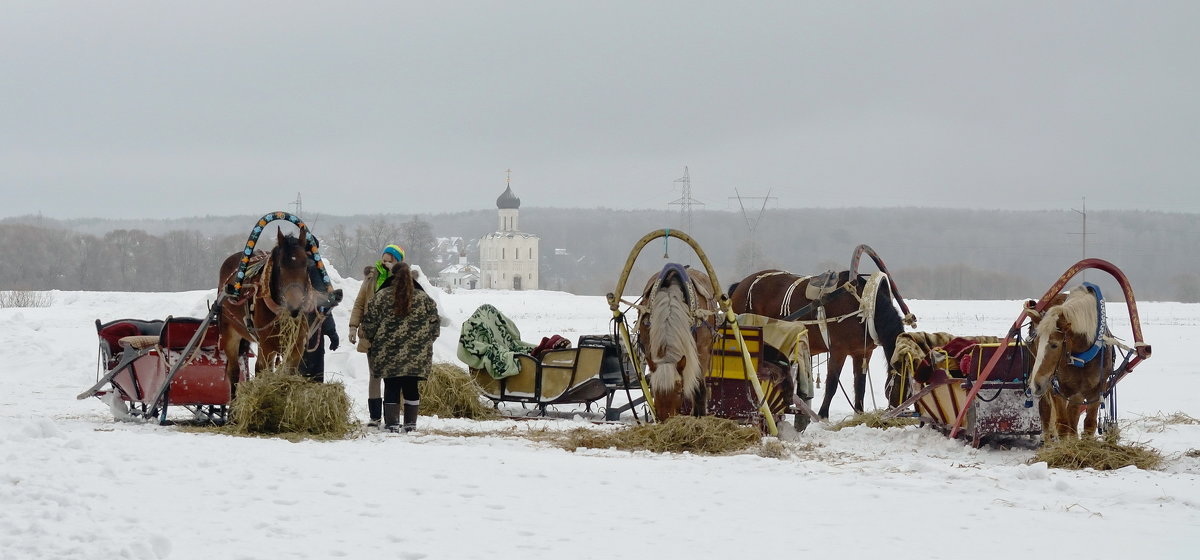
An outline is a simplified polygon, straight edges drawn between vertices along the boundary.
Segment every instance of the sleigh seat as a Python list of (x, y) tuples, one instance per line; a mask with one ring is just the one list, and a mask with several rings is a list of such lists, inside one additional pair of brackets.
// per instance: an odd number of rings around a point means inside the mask
[(471, 368), (470, 372), (487, 398), (497, 402), (518, 402), (542, 405), (574, 403), (590, 403), (606, 396), (609, 392), (600, 377), (601, 367), (604, 357), (604, 348), (592, 346), (584, 346), (575, 348), (556, 349), (543, 352), (540, 359), (528, 354), (515, 354), (520, 373), (496, 380), (486, 370)]

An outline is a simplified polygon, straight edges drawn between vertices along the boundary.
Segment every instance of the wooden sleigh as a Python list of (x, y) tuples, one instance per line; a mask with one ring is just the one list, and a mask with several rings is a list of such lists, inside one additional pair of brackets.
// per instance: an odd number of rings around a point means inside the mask
[[(892, 416), (911, 407), (922, 422), (948, 435), (961, 415), (964, 419), (961, 432), (976, 448), (985, 441), (997, 438), (1036, 436), (1042, 431), (1038, 409), (1026, 398), (1025, 389), (1033, 359), (1027, 349), (1016, 341), (1001, 343), (993, 337), (983, 337), (989, 341), (979, 342), (970, 338), (954, 338), (947, 345), (930, 348), (924, 360), (906, 360), (897, 372), (905, 383), (911, 383), (913, 394), (888, 415)], [(995, 358), (996, 364), (987, 378), (981, 378), (981, 371)], [(972, 389), (978, 394), (975, 398), (967, 398)], [(962, 350), (947, 350), (956, 347)]]
[[(168, 406), (182, 406), (191, 411), (196, 418), (216, 422), (227, 421), (230, 398), (230, 384), (225, 372), (226, 362), (219, 344), (219, 331), (210, 316), (205, 318), (173, 317), (162, 320), (121, 319), (105, 323), (95, 320), (99, 342), (99, 366), (103, 368), (96, 384), (76, 397), (82, 399), (93, 396), (110, 399), (109, 403), (114, 409), (125, 408), (131, 416), (157, 420), (166, 423)], [(242, 382), (247, 378), (251, 354), (248, 350), (240, 353), (238, 357)]]
[(604, 412), (606, 421), (617, 421), (621, 413), (644, 401), (642, 397), (630, 398), (631, 402), (619, 407), (612, 406), (616, 395), (623, 390), (640, 390), (636, 379), (628, 379), (622, 369), (620, 350), (609, 335), (585, 335), (580, 337), (577, 347), (547, 350), (536, 357), (530, 354), (520, 353), (514, 355), (519, 367), (517, 374), (497, 379), (483, 369), (469, 368), (470, 373), (486, 397), (496, 403), (511, 402), (536, 405), (539, 413), (544, 415), (548, 406), (566, 404), (590, 404), (605, 398)]

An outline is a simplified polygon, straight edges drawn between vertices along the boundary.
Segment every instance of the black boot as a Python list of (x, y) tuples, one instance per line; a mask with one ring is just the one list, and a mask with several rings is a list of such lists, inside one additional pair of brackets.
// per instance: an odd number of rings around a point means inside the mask
[(403, 408), (403, 412), (404, 420), (403, 429), (406, 433), (415, 430), (419, 409), (419, 401), (409, 401), (405, 400)]
[(370, 420), (367, 425), (371, 427), (378, 427), (382, 416), (382, 398), (368, 398), (368, 405)]
[(400, 429), (400, 412), (401, 405), (398, 403), (382, 403), (383, 412), (384, 428), (389, 431), (396, 432)]

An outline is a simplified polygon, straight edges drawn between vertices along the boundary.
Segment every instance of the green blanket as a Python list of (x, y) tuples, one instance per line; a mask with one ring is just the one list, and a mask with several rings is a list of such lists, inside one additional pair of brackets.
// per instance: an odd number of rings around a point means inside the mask
[(457, 353), (459, 359), (471, 368), (486, 370), (495, 380), (519, 374), (519, 365), (514, 354), (521, 353), (528, 353), (533, 349), (534, 345), (521, 341), (519, 331), (513, 322), (490, 304), (484, 304), (478, 308), (462, 326)]

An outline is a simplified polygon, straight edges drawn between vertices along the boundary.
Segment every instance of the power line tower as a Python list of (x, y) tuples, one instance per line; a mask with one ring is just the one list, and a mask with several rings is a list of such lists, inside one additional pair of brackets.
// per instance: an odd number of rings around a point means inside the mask
[[(1087, 236), (1095, 234), (1087, 232), (1087, 222), (1086, 197), (1082, 197), (1082, 210), (1076, 209), (1071, 209), (1082, 216), (1082, 232), (1070, 232), (1071, 235), (1078, 235), (1081, 237), (1082, 253), (1081, 259), (1087, 259)], [(1086, 268), (1082, 274), (1082, 281), (1086, 281)]]
[(294, 208), (293, 214), (297, 216), (301, 216), (302, 210), (302, 202), (301, 193), (297, 192), (295, 201), (288, 204), (289, 206), (293, 206)]
[[(729, 197), (730, 199), (737, 198), (740, 208), (747, 226), (747, 230), (750, 245), (749, 266), (749, 270), (758, 270), (758, 264), (761, 254), (757, 241), (757, 229), (765, 212), (768, 202), (778, 197), (772, 197), (770, 188), (766, 196), (742, 196), (739, 191), (735, 188), (735, 197)], [(745, 200), (762, 200), (762, 204), (755, 219), (752, 222), (745, 206)]]
[(687, 233), (692, 234), (692, 206), (704, 206), (704, 203), (692, 198), (691, 193), (691, 187), (690, 174), (687, 166), (685, 166), (683, 177), (675, 180), (672, 182), (680, 184), (682, 191), (681, 197), (669, 203), (668, 206), (679, 206), (681, 211), (681, 228)]

